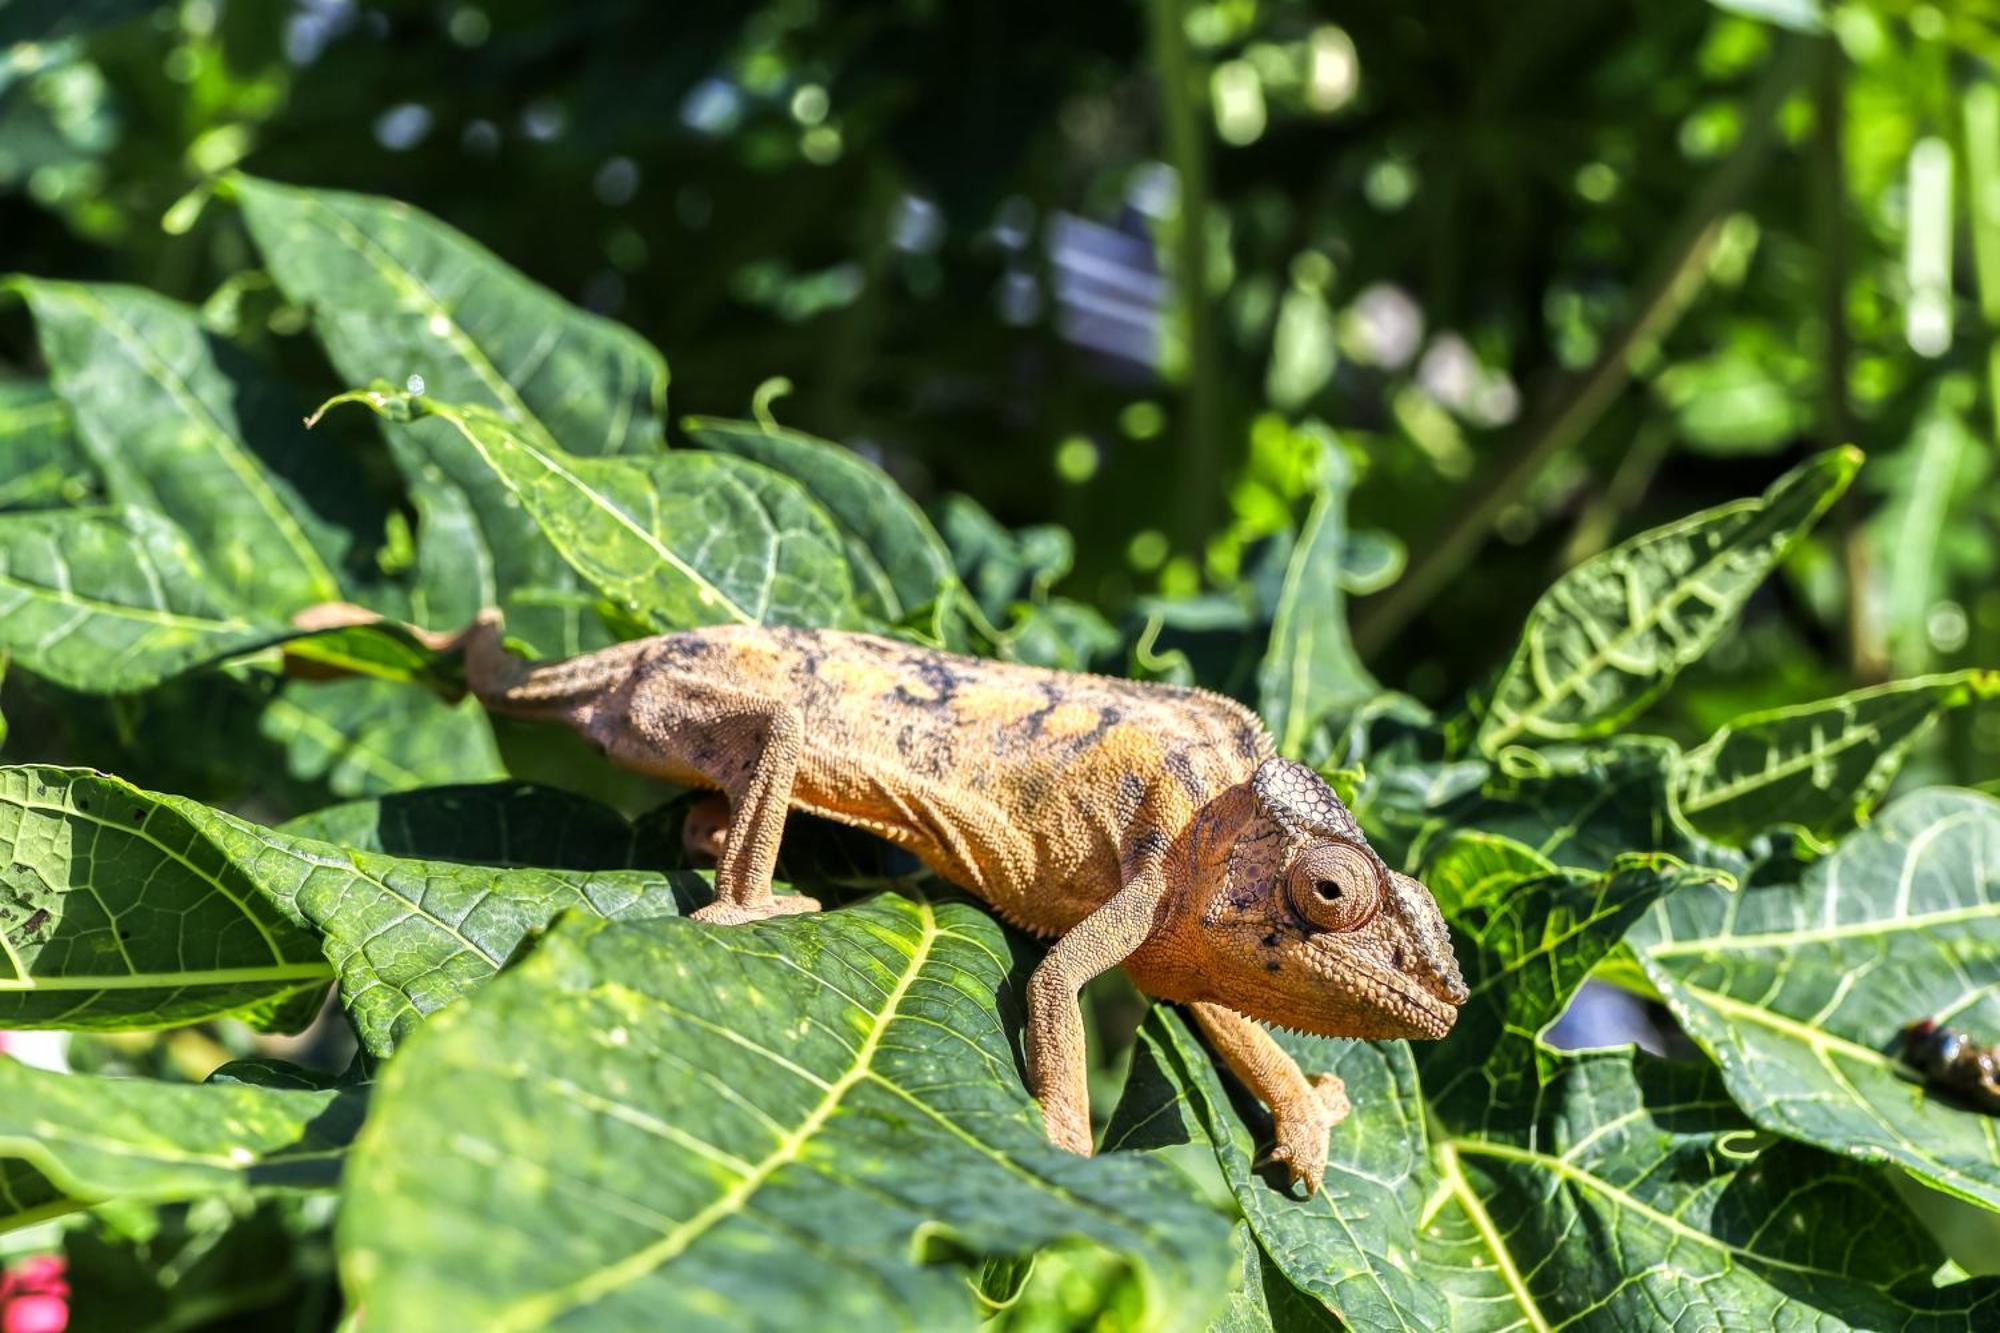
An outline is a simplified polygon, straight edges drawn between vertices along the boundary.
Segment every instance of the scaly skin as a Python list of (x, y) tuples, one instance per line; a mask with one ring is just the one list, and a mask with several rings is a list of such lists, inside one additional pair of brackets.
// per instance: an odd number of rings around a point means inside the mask
[(1310, 1079), (1255, 1020), (1328, 1036), (1436, 1038), (1447, 1033), (1466, 994), (1444, 925), (1427, 889), (1383, 865), (1332, 791), (1310, 770), (1274, 756), (1273, 741), (1249, 709), (1209, 692), (963, 658), (869, 635), (750, 626), (701, 629), (628, 643), (570, 660), (531, 667), (502, 650), (498, 614), (489, 612), (462, 636), (469, 689), (494, 713), (563, 723), (595, 742), (613, 763), (677, 784), (718, 789), (729, 804), (689, 836), (718, 851), (717, 898), (697, 918), (734, 924), (819, 908), (812, 898), (772, 895), (771, 875), (787, 810), (796, 809), (869, 830), (912, 852), (939, 875), (979, 896), (1012, 923), (1057, 940), (1029, 981), (1026, 1041), (1030, 1077), (1053, 1143), (1084, 1155), (1092, 1151), (1079, 988), (1121, 963), (1142, 992), (1186, 1005), (1230, 1068), (1274, 1113), (1276, 1158), (1313, 1192), (1324, 1174), (1329, 1131), (1349, 1109), (1338, 1078)]

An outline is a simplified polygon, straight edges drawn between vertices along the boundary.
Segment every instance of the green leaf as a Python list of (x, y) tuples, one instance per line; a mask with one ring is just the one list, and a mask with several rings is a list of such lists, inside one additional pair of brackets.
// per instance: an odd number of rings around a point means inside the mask
[(1128, 1094), (1107, 1134), (1108, 1145), (1160, 1147), (1179, 1141), (1209, 1144), (1266, 1255), (1299, 1290), (1328, 1302), (1353, 1328), (1450, 1329), (1654, 1328), (1663, 1309), (1680, 1321), (1718, 1327), (1959, 1328), (2000, 1312), (2000, 1286), (1987, 1280), (1936, 1290), (1929, 1277), (1943, 1259), (1932, 1238), (1873, 1173), (1806, 1146), (1761, 1139), (1736, 1110), (1714, 1071), (1619, 1050), (1568, 1055), (1546, 1049), (1530, 1036), (1560, 1012), (1591, 961), (1616, 946), (1623, 923), (1694, 872), (1632, 866), (1592, 884), (1562, 875), (1497, 888), (1456, 925), (1472, 1000), (1453, 1033), (1412, 1059), (1409, 1044), (1344, 1042), (1276, 1034), (1308, 1073), (1333, 1072), (1344, 1080), (1354, 1113), (1333, 1131), (1329, 1169), (1320, 1195), (1300, 1201), (1251, 1164), (1270, 1136), (1265, 1112), (1227, 1084), (1179, 1018), (1159, 1009), (1146, 1025)]
[(1793, 883), (1754, 881), (1736, 893), (1699, 892), (1664, 903), (1635, 935), (1640, 961), (1684, 1028), (1720, 1066), (1732, 1096), (1760, 1126), (1864, 1160), (1893, 1162), (1940, 1189), (2000, 1209), (2000, 1122), (1926, 1091), (1895, 1054), (1901, 1027), (1930, 1016), (1990, 1038), (2000, 1031), (2000, 802), (1974, 793), (1935, 789), (1902, 798)]
[(406, 203), (338, 191), (301, 189), (237, 174), (229, 182), (264, 262), (286, 297), (306, 308), (335, 368), (351, 384), (421, 377), (424, 392), (446, 402), (477, 403), (495, 409), (535, 443), (582, 455), (649, 454), (660, 448), (668, 372), (659, 353), (629, 329), (575, 308), (525, 277), (466, 236)]
[(24, 670), (68, 688), (91, 694), (142, 690), (198, 664), (271, 641), (283, 627), (246, 615), (210, 577), (184, 534), (168, 520), (141, 508), (54, 511), (0, 516), (0, 641)]
[(339, 804), (289, 821), (278, 830), (286, 835), (401, 857), (508, 867), (525, 866), (577, 870), (665, 867), (680, 861), (677, 825), (670, 841), (654, 819), (632, 824), (612, 808), (568, 791), (516, 782), (481, 785), (439, 786)]
[(162, 1026), (273, 1006), (301, 997), (313, 1006), (332, 974), (315, 939), (264, 899), (248, 876), (203, 846), (198, 825), (169, 803), (112, 778), (79, 770), (20, 766), (0, 769), (0, 948), (0, 1026), (111, 1029)]
[(1552, 864), (1602, 871), (1627, 851), (1661, 851), (1735, 872), (1745, 863), (1742, 853), (1708, 841), (1686, 826), (1675, 805), (1680, 751), (1672, 742), (1657, 737), (1620, 736), (1598, 745), (1509, 750), (1498, 765), (1475, 760), (1396, 762), (1368, 769), (1352, 806), (1372, 839), (1392, 864), (1423, 865), (1443, 842), (1470, 828), (1511, 839)]
[(49, 1072), (0, 1058), (0, 1230), (114, 1199), (159, 1202), (214, 1195), (244, 1196), (254, 1189), (324, 1189), (335, 1184), (347, 1149), (362, 1121), (366, 1090), (277, 1088), (231, 1079), (195, 1085), (146, 1079)]
[(314, 449), (294, 403), (237, 348), (203, 328), (196, 310), (139, 288), (15, 279), (32, 310), (54, 387), (69, 404), (80, 443), (103, 478), (112, 501), (155, 509), (181, 526), (216, 581), (245, 606), (274, 615), (343, 596), (337, 569), (352, 539), (306, 504), (301, 491), (311, 480)]
[(1238, 1283), (1222, 1313), (1210, 1327), (1210, 1333), (1333, 1333), (1342, 1326), (1328, 1308), (1290, 1283), (1256, 1242), (1246, 1223), (1238, 1223), (1232, 1235), (1232, 1247), (1241, 1254), (1242, 1267)]
[[(577, 454), (652, 454), (660, 448), (667, 372), (659, 354), (630, 331), (571, 307), (447, 226), (404, 204), (367, 196), (299, 189), (239, 176), (231, 178), (254, 240), (285, 297), (304, 307), (337, 372), (351, 385), (385, 379), (453, 401), (487, 404), (532, 439)], [(475, 449), (445, 423), (433, 420), (385, 429), (418, 514), (417, 576), (410, 611), (417, 624), (457, 629), (488, 605), (505, 609), (509, 633), (545, 656), (572, 656), (610, 643), (591, 595)]]
[(449, 706), (429, 693), (382, 680), (352, 679), (327, 682), (290, 684), (265, 707), (260, 721), (263, 735), (286, 746), (288, 771), (301, 780), (324, 782), (335, 794), (346, 796), (372, 795), (446, 783), (494, 780), (505, 776), (486, 717), (475, 699)]
[(1761, 498), (1726, 504), (1646, 533), (1583, 563), (1554, 583), (1532, 611), (1520, 644), (1487, 699), (1477, 733), (1478, 748), (1490, 754), (1515, 741), (1574, 739), (1608, 733), (1649, 705), (1683, 668), (1699, 658), (1728, 627), (1740, 606), (1846, 487), (1861, 463), (1859, 451), (1848, 448), (1820, 454), (1779, 479)]
[(683, 425), (696, 444), (752, 460), (796, 480), (823, 506), (839, 530), (862, 606), (877, 619), (893, 623), (938, 600), (958, 581), (949, 550), (923, 513), (881, 468), (851, 450), (798, 432), (746, 422), (694, 416)]
[(79, 448), (67, 407), (45, 384), (32, 381), (0, 381), (0, 511), (61, 507), (83, 502), (96, 488), (95, 474)]
[(1806, 704), (1752, 713), (1733, 720), (1685, 756), (1681, 771), (1680, 810), (1706, 834), (1739, 842), (1777, 823), (1795, 823), (1822, 837), (1834, 835), (1870, 813), (1910, 752), (1945, 712), (2000, 696), (2000, 672), (1972, 670), (1900, 681)]
[(583, 872), (525, 868), (497, 870), (450, 862), (386, 856), (296, 838), (173, 798), (162, 798), (187, 814), (216, 854), (251, 878), (263, 894), (322, 936), (325, 954), (337, 971), (343, 1003), (367, 1052), (384, 1057), (423, 1019), (489, 979), (525, 941), (566, 910), (611, 919), (641, 919), (673, 914), (710, 896), (702, 879), (688, 872), (613, 870)]
[(1173, 1167), (1134, 1154), (1079, 1158), (1048, 1146), (1002, 1013), (1018, 1012), (1011, 941), (976, 908), (882, 896), (856, 908), (737, 928), (664, 921), (604, 928), (564, 922), (525, 963), (422, 1031), (387, 1072), (352, 1166), (339, 1236), (350, 1299), (413, 1325), (523, 1329), (570, 1321), (601, 1329), (704, 1325), (740, 1328), (973, 1326), (975, 1302), (960, 1262), (1023, 1254), (1060, 1239), (1089, 1238), (1141, 1263), (1153, 1321), (1199, 1328), (1227, 1285), (1228, 1221), (1193, 1199)]
[(1561, 1016), (1575, 990), (1649, 908), (1665, 896), (1726, 881), (1728, 877), (1657, 854), (1626, 854), (1605, 873), (1560, 872), (1489, 883), (1485, 893), (1462, 903), (1453, 922), (1470, 995), (1460, 1012), (1450, 1043), (1426, 1043), (1416, 1053), (1428, 1104), (1454, 1123), (1480, 1123), (1495, 1103), (1525, 1105), (1533, 1100), (1545, 1053), (1538, 1044), (1539, 1034)]
[[(0, 873), (0, 908), (19, 986), (0, 985), (0, 1021), (13, 1026), (118, 1027), (157, 1026), (239, 1011), (272, 1022), (310, 1019), (326, 980), (338, 976), (342, 999), (367, 1051), (385, 1056), (412, 1026), (494, 974), (524, 941), (566, 909), (613, 919), (669, 915), (708, 896), (702, 880), (689, 872), (504, 870), (358, 851), (294, 837), (217, 812), (190, 800), (144, 792), (115, 778), (73, 770), (26, 767), (0, 770), (0, 856), (11, 854), (16, 868)], [(311, 1007), (274, 1008), (297, 995)]]
[(853, 626), (861, 619), (839, 536), (823, 510), (795, 482), (762, 466), (726, 455), (677, 452), (640, 460), (578, 457), (535, 444), (489, 411), (453, 407), (426, 398), (415, 400), (414, 409), (449, 424), (512, 493), (560, 556), (617, 608), (658, 632), (729, 622)]
[(1283, 754), (1303, 758), (1314, 728), (1328, 715), (1381, 691), (1360, 661), (1349, 636), (1342, 588), (1347, 550), (1345, 506), (1351, 482), (1351, 467), (1336, 440), (1323, 439), (1320, 487), (1286, 573), (1265, 658), (1259, 672), (1260, 709)]

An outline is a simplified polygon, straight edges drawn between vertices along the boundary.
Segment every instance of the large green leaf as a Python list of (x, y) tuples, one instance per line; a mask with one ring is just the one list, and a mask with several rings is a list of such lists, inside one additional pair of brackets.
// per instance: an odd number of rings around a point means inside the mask
[(260, 722), (264, 735), (285, 745), (291, 775), (309, 781), (321, 781), (341, 796), (372, 795), (452, 782), (485, 781), (505, 776), (485, 714), (474, 699), (450, 706), (430, 693), (391, 682), (353, 678), (325, 683), (291, 683), (266, 706)]
[(196, 310), (140, 288), (16, 279), (32, 310), (54, 387), (69, 405), (81, 444), (102, 475), (112, 501), (146, 506), (164, 514), (185, 530), (215, 580), (248, 607), (276, 615), (343, 595), (338, 569), (351, 538), (310, 508), (300, 489), (316, 459), (296, 406), (235, 347), (203, 328)]
[(303, 1022), (329, 976), (338, 976), (343, 1001), (367, 1050), (386, 1055), (412, 1026), (494, 974), (526, 938), (567, 909), (614, 919), (663, 916), (708, 896), (700, 878), (684, 871), (499, 869), (352, 850), (287, 835), (180, 798), (147, 793), (113, 778), (70, 769), (0, 769), (13, 800), (0, 806), (0, 855), (11, 847), (16, 868), (0, 879), (0, 911), (26, 983), (0, 993), (0, 1019), (16, 1026), (126, 1027), (178, 1022), (304, 997), (278, 1017)]
[[(1270, 1137), (1264, 1112), (1226, 1084), (1181, 1020), (1161, 1010), (1146, 1025), (1127, 1096), (1106, 1139), (1130, 1146), (1209, 1143), (1271, 1263), (1303, 1291), (1330, 1303), (1353, 1328), (1450, 1329), (1658, 1328), (1662, 1310), (1690, 1326), (1763, 1328), (1957, 1328), (2000, 1314), (2000, 1287), (1989, 1281), (1936, 1290), (1929, 1279), (1942, 1257), (1927, 1233), (1873, 1173), (1804, 1145), (1761, 1140), (1731, 1103), (1720, 1077), (1704, 1066), (1661, 1062), (1628, 1049), (1567, 1055), (1542, 1047), (1532, 1035), (1558, 1015), (1589, 965), (1616, 945), (1621, 929), (1661, 892), (1691, 876), (1635, 864), (1595, 882), (1533, 873), (1487, 884), (1454, 924), (1473, 997), (1453, 1034), (1412, 1059), (1408, 1044), (1340, 1042), (1278, 1034), (1306, 1070), (1340, 1075), (1355, 1109), (1335, 1131), (1322, 1193), (1303, 1201), (1282, 1190), (1282, 1174), (1254, 1168), (1256, 1146)], [(1490, 866), (1491, 847), (1468, 852)]]
[(957, 581), (950, 551), (923, 513), (882, 469), (853, 451), (795, 431), (747, 422), (698, 417), (686, 420), (685, 429), (699, 445), (756, 461), (797, 481), (824, 507), (839, 529), (862, 607), (880, 620), (894, 624), (923, 607), (937, 603)]
[(324, 1189), (336, 1183), (346, 1151), (362, 1121), (366, 1092), (361, 1088), (274, 1087), (260, 1080), (223, 1077), (198, 1085), (134, 1078), (48, 1072), (0, 1058), (0, 1231), (111, 1199), (158, 1202), (272, 1189)]
[(658, 632), (729, 622), (853, 626), (861, 620), (839, 535), (827, 515), (797, 483), (760, 465), (724, 454), (679, 452), (640, 459), (577, 457), (534, 442), (489, 410), (455, 407), (422, 397), (410, 404), (415, 412), (447, 423), (505, 485), (562, 558), (621, 611)]
[(1228, 1220), (1195, 1201), (1173, 1168), (1132, 1154), (1076, 1158), (1048, 1146), (1004, 1016), (1018, 1011), (1013, 944), (989, 918), (971, 907), (884, 896), (853, 909), (726, 929), (670, 920), (612, 927), (562, 924), (525, 963), (419, 1033), (388, 1070), (352, 1163), (339, 1240), (350, 1298), (410, 1326), (651, 1328), (972, 1327), (976, 1306), (957, 1259), (1026, 1254), (1057, 1239), (1088, 1237), (1142, 1263), (1154, 1320), (1199, 1328), (1228, 1285)]
[(1290, 560), (1259, 679), (1261, 711), (1283, 754), (1310, 759), (1305, 750), (1314, 728), (1332, 711), (1351, 706), (1381, 689), (1361, 663), (1349, 636), (1342, 584), (1347, 550), (1346, 503), (1352, 468), (1336, 440), (1323, 441), (1321, 487)]
[(1513, 656), (1485, 702), (1476, 741), (1489, 754), (1514, 741), (1574, 739), (1608, 733), (1649, 705), (1683, 668), (1700, 657), (1728, 627), (1740, 606), (1850, 482), (1862, 458), (1850, 448), (1823, 453), (1780, 478), (1761, 498), (1726, 504), (1646, 533), (1585, 562), (1559, 579), (1537, 602)]
[(80, 770), (21, 767), (0, 769), (0, 1015), (0, 1026), (97, 1029), (163, 1026), (249, 1010), (294, 1025), (309, 1019), (332, 973), (316, 937), (266, 899), (248, 873), (218, 854), (202, 833), (203, 819), (116, 779)]
[(92, 494), (97, 479), (78, 446), (69, 413), (62, 399), (44, 384), (33, 381), (0, 381), (0, 511), (66, 506), (80, 503)]
[(1837, 833), (1868, 814), (1887, 789), (1907, 755), (1945, 712), (2000, 696), (2000, 672), (1972, 670), (1901, 681), (1806, 704), (1758, 712), (1734, 719), (1686, 755), (1681, 770), (1680, 810), (1690, 821), (1709, 835), (1740, 841), (1777, 823), (1794, 823), (1822, 836)]
[(566, 910), (612, 919), (640, 919), (671, 914), (708, 897), (705, 885), (694, 874), (627, 870), (561, 871), (536, 868), (492, 869), (452, 862), (386, 856), (296, 838), (173, 798), (161, 798), (186, 814), (218, 855), (250, 877), (261, 892), (318, 933), (340, 979), (341, 999), (366, 1050), (384, 1056), (423, 1019), (490, 978), (526, 939)]
[(351, 384), (419, 377), (428, 393), (444, 401), (483, 404), (497, 411), (535, 442), (577, 454), (651, 453), (660, 446), (668, 372), (659, 353), (629, 329), (575, 308), (519, 273), (468, 237), (406, 203), (365, 195), (297, 188), (239, 175), (229, 181), (265, 263), (286, 297), (306, 307), (337, 371)]
[(96, 694), (138, 691), (202, 662), (271, 641), (283, 628), (245, 613), (209, 575), (183, 533), (167, 519), (140, 508), (47, 511), (0, 517), (0, 642), (25, 670), (72, 689)]
[(1952, 1193), (2000, 1209), (2000, 1122), (1926, 1090), (1895, 1058), (1898, 1032), (1912, 1020), (1932, 1016), (1990, 1039), (2000, 1031), (2000, 801), (1970, 792), (1935, 790), (1905, 796), (1793, 883), (1756, 880), (1735, 893), (1697, 892), (1662, 904), (1635, 935), (1640, 961), (1684, 1028), (1720, 1065), (1732, 1096), (1763, 1127), (1865, 1160), (1889, 1161)]
[[(470, 240), (408, 205), (366, 196), (298, 189), (238, 176), (232, 179), (254, 239), (282, 292), (305, 309), (336, 370), (349, 385), (387, 380), (456, 401), (487, 404), (536, 441), (557, 442), (570, 453), (653, 453), (661, 442), (666, 370), (657, 353), (629, 331), (576, 309), (517, 273)], [(417, 579), (410, 596), (413, 619), (432, 628), (457, 629), (488, 605), (506, 610), (509, 633), (546, 656), (570, 656), (608, 643), (590, 595), (506, 486), (450, 425), (433, 420), (386, 428), (390, 446), (418, 513)]]

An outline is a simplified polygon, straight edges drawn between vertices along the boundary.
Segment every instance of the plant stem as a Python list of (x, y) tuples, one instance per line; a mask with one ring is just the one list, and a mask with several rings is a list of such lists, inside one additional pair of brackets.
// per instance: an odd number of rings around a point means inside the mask
[(1212, 530), (1222, 491), (1220, 468), (1220, 371), (1215, 314), (1207, 282), (1206, 245), (1210, 203), (1206, 138), (1201, 120), (1202, 101), (1185, 31), (1185, 0), (1147, 0), (1150, 55), (1159, 94), (1165, 153), (1178, 181), (1178, 216), (1171, 234), (1172, 252), (1169, 267), (1174, 276), (1184, 340), (1184, 384), (1180, 454), (1172, 484), (1177, 494), (1177, 537), (1180, 548), (1194, 553)]
[(1741, 136), (1727, 158), (1717, 166), (1675, 224), (1638, 285), (1632, 314), (1612, 336), (1596, 363), (1564, 384), (1546, 406), (1501, 452), (1498, 461), (1476, 482), (1455, 515), (1414, 561), (1406, 574), (1386, 595), (1362, 609), (1355, 637), (1364, 657), (1380, 651), (1459, 574), (1487, 539), (1498, 516), (1518, 498), (1551, 459), (1580, 440), (1618, 398), (1645, 354), (1670, 332), (1706, 280), (1709, 262), (1726, 219), (1779, 137), (1776, 113), (1810, 65), (1811, 43), (1793, 37), (1785, 42), (1746, 106)]

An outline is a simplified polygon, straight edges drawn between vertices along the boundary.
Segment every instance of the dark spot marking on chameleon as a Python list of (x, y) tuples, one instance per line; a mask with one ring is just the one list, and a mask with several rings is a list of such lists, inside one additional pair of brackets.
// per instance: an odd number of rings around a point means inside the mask
[(1268, 948), (1274, 948), (1278, 945), (1280, 937), (1276, 930), (1265, 935), (1262, 940), (1262, 944)]
[(1191, 800), (1198, 803), (1205, 802), (1209, 793), (1206, 785), (1197, 771), (1187, 750), (1176, 748), (1169, 751), (1161, 762), (1178, 782)]
[(1238, 728), (1236, 734), (1237, 750), (1243, 759), (1254, 759), (1259, 751), (1260, 734), (1256, 726), (1246, 723)]
[(1278, 973), (1281, 969), (1281, 965), (1277, 960), (1273, 959), (1266, 963), (1266, 970), (1270, 973)]
[(1043, 698), (1043, 705), (1021, 718), (1019, 726), (1030, 739), (1039, 738), (1049, 716), (1065, 701), (1063, 688), (1053, 682), (1044, 681), (1038, 686)]
[(1405, 970), (1406, 957), (1405, 950), (1399, 945), (1393, 949), (1391, 956), (1391, 967), (1399, 973)]
[(1120, 812), (1128, 817), (1136, 812), (1145, 795), (1146, 784), (1137, 774), (1128, 772), (1121, 776), (1118, 789), (1117, 806)]
[(1169, 845), (1169, 840), (1163, 831), (1151, 828), (1136, 839), (1123, 861), (1123, 869), (1128, 878), (1139, 865), (1164, 855)]

